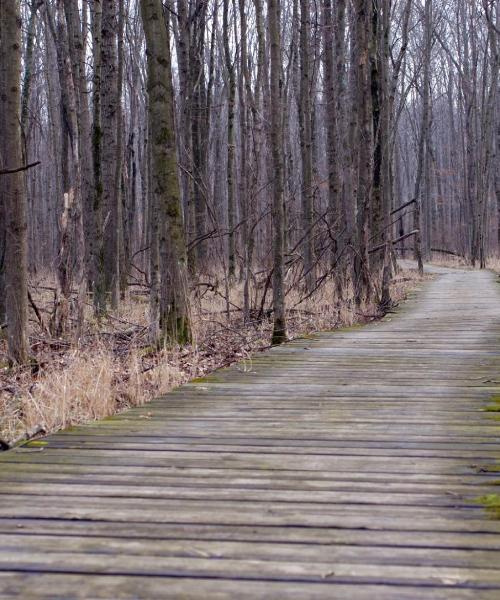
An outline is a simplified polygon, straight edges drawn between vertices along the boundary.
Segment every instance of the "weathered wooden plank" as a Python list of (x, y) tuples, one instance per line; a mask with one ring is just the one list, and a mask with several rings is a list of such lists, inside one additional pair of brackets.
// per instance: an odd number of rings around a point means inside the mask
[(500, 563), (500, 550), (461, 549), (449, 548), (443, 553), (443, 548), (376, 545), (367, 545), (288, 543), (265, 541), (232, 541), (177, 539), (138, 539), (90, 536), (84, 537), (72, 535), (61, 536), (45, 535), (22, 535), (18, 533), (4, 536), (0, 547), (3, 552), (29, 552), (36, 548), (37, 552), (84, 554), (111, 554), (119, 556), (126, 556), (204, 558), (242, 560), (259, 560), (321, 563), (325, 561), (350, 564), (387, 565), (411, 565), (437, 567), (470, 568), (481, 568), (490, 569)]
[(218, 558), (191, 557), (96, 554), (51, 552), (41, 553), (32, 550), (27, 552), (20, 551), (1, 553), (0, 558), (0, 570), (65, 573), (177, 577), (200, 577), (231, 578), (235, 572), (239, 578), (247, 580), (289, 581), (296, 582), (320, 582), (326, 580), (342, 583), (351, 583), (361, 578), (365, 583), (403, 585), (421, 585), (432, 584), (452, 588), (456, 586), (500, 588), (500, 571), (496, 568), (476, 568), (442, 567), (407, 565), (347, 563), (327, 560), (327, 552), (322, 562), (276, 561), (253, 559), (241, 560)]
[(260, 488), (256, 490), (247, 488), (230, 488), (226, 486), (219, 488), (194, 487), (189, 485), (171, 487), (147, 486), (136, 487), (132, 481), (130, 486), (121, 485), (81, 484), (74, 483), (70, 485), (44, 482), (43, 484), (10, 482), (0, 493), (0, 499), (7, 500), (11, 497), (17, 502), (21, 496), (40, 496), (46, 499), (51, 497), (64, 499), (70, 497), (85, 498), (121, 498), (195, 501), (200, 500), (211, 502), (217, 501), (247, 503), (253, 502), (258, 503), (271, 502), (276, 505), (280, 503), (296, 503), (303, 504), (305, 509), (311, 504), (343, 505), (352, 503), (385, 505), (426, 507), (430, 506), (443, 507), (456, 507), (459, 502), (463, 506), (476, 507), (475, 501), (470, 499), (472, 490), (468, 490), (469, 501), (467, 495), (440, 488), (434, 493), (413, 490), (398, 491), (362, 490), (364, 492), (339, 490), (328, 491), (315, 489), (313, 498), (308, 490)]
[(392, 529), (364, 528), (359, 529), (320, 527), (271, 526), (207, 524), (144, 523), (128, 522), (125, 527), (120, 521), (75, 521), (41, 518), (43, 519), (0, 519), (0, 533), (20, 535), (49, 535), (57, 539), (73, 535), (79, 538), (96, 537), (144, 540), (225, 541), (303, 544), (310, 546), (329, 544), (337, 546), (344, 545), (369, 547), (374, 546), (468, 550), (500, 550), (500, 538), (494, 531), (487, 533), (474, 531), (470, 532), (415, 530), (408, 529), (400, 531)]
[[(96, 598), (117, 599), (157, 598), (186, 599), (204, 597), (215, 598), (219, 600), (231, 600), (236, 597), (244, 599), (265, 598), (271, 600), (281, 600), (285, 598), (305, 600), (340, 598), (350, 598), (358, 600), (413, 600), (417, 599), (450, 600), (450, 589), (435, 585), (423, 587), (404, 585), (372, 585), (361, 582), (355, 585), (337, 584), (327, 581), (312, 584), (304, 584), (296, 582), (252, 581), (233, 579), (215, 579), (198, 578), (194, 579), (158, 577), (85, 576), (74, 574), (65, 574), (17, 573), (0, 573), (0, 588), (5, 590), (4, 598), (54, 598), (54, 589), (59, 598)], [(470, 589), (455, 586), (452, 590), (454, 600), (498, 600), (498, 590)]]
[[(166, 488), (172, 491), (179, 488), (216, 490), (220, 488), (227, 489), (269, 491), (273, 490), (286, 491), (319, 491), (361, 493), (388, 493), (389, 491), (401, 494), (446, 494), (451, 497), (470, 496), (478, 492), (478, 484), (474, 480), (470, 482), (428, 481), (407, 482), (403, 477), (399, 480), (364, 480), (344, 478), (324, 480), (298, 478), (292, 479), (272, 477), (252, 473), (248, 476), (236, 476), (231, 472), (224, 477), (207, 474), (198, 476), (181, 474), (159, 477), (139, 472), (133, 475), (127, 474), (104, 474), (100, 472), (81, 474), (56, 473), (52, 472), (46, 473), (24, 473), (0, 474), (0, 482), (9, 489), (1, 493), (14, 493), (20, 490), (19, 484), (23, 485), (23, 493), (39, 494), (40, 486), (45, 490), (53, 490), (51, 484), (61, 483), (69, 489), (67, 495), (77, 494), (81, 487), (85, 487), (85, 493), (80, 495), (96, 495), (103, 485), (106, 493), (111, 493), (115, 488), (119, 489), (124, 485), (126, 493), (130, 495), (134, 492), (139, 496), (144, 493), (151, 495)], [(481, 492), (495, 493), (498, 489), (498, 480), (492, 478), (491, 486), (481, 485)], [(70, 491), (74, 485), (76, 491)]]
[(15, 501), (9, 506), (2, 507), (0, 517), (16, 519), (42, 518), (89, 521), (100, 520), (124, 523), (156, 523), (206, 525), (204, 524), (242, 526), (252, 523), (256, 526), (281, 527), (317, 527), (383, 530), (392, 529), (398, 531), (444, 531), (460, 533), (500, 533), (500, 523), (484, 519), (480, 510), (450, 509), (416, 509), (412, 506), (405, 507), (378, 507), (374, 505), (349, 505), (327, 510), (307, 510), (292, 505), (279, 509), (272, 505), (259, 505), (249, 509), (235, 503), (224, 507), (213, 503), (199, 502), (195, 505), (186, 506), (187, 502), (170, 503), (169, 510), (164, 506), (146, 506), (144, 500), (139, 500), (126, 506), (119, 502), (96, 502), (89, 504), (83, 499), (77, 502), (62, 502), (60, 507), (56, 497), (45, 504), (37, 500), (29, 502), (25, 499), (21, 504)]

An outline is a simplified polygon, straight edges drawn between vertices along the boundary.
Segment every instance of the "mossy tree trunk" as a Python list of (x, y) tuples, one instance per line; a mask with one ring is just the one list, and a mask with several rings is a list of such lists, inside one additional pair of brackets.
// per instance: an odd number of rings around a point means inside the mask
[[(155, 316), (159, 321), (158, 325), (153, 322), (152, 331), (157, 331), (154, 342), (161, 345), (165, 344), (186, 343), (191, 340), (191, 333), (189, 313), (189, 295), (187, 271), (187, 257), (184, 233), (178, 177), (174, 125), (173, 100), (169, 31), (166, 23), (161, 0), (141, 0), (141, 11), (146, 40), (148, 107), (150, 127), (151, 162), (152, 170), (151, 174), (153, 201), (157, 218), (159, 262), (159, 310)], [(155, 274), (151, 272), (151, 279), (155, 278)]]

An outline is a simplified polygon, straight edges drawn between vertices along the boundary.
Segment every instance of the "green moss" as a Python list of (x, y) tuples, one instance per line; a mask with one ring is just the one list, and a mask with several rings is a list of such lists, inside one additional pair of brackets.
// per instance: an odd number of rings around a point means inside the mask
[(500, 519), (500, 495), (496, 494), (488, 494), (477, 499), (477, 502), (485, 507), (488, 512), (495, 518)]
[(490, 404), (485, 407), (485, 412), (493, 412), (495, 413), (500, 412), (500, 395), (492, 395), (490, 398)]
[(117, 422), (117, 420), (113, 417), (115, 416), (109, 416), (111, 417), (107, 417), (90, 422), (89, 424), (93, 426), (104, 424), (106, 424), (110, 422)]
[(189, 383), (195, 384), (212, 383), (220, 383), (224, 381), (222, 378), (212, 375), (208, 375), (210, 376), (200, 377), (191, 380)]
[(31, 448), (44, 447), (48, 445), (48, 441), (38, 440), (32, 440), (23, 445), (25, 446), (23, 447)]

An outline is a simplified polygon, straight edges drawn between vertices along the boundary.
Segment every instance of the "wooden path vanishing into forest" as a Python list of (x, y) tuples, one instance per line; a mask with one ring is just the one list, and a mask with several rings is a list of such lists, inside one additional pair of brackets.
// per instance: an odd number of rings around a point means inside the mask
[(378, 323), (298, 340), (255, 357), (251, 364), (235, 366), (182, 387), (151, 404), (104, 421), (57, 434), (0, 456), (0, 598), (305, 598), (392, 600), (449, 599), (500, 599), (500, 521), (490, 518), (476, 498), (499, 491), (500, 421), (484, 409), (500, 391), (500, 286), (492, 272), (444, 271), (395, 314)]

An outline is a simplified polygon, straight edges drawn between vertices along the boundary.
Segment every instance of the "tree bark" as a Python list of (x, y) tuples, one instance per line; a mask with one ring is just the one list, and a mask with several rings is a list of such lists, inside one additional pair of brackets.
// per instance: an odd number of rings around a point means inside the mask
[(93, 0), (92, 22), (93, 54), (93, 76), (92, 99), (93, 114), (92, 133), (93, 198), (92, 207), (92, 236), (89, 241), (91, 242), (92, 281), (93, 301), (95, 314), (99, 317), (103, 315), (106, 309), (106, 288), (104, 274), (104, 248), (103, 225), (104, 220), (103, 197), (102, 166), (102, 122), (101, 97), (102, 75), (102, 0)]
[(103, 221), (104, 253), (104, 270), (106, 291), (112, 303), (116, 303), (119, 295), (119, 247), (118, 228), (119, 214), (117, 201), (118, 197), (116, 189), (118, 136), (118, 101), (119, 97), (118, 82), (118, 58), (117, 53), (118, 5), (117, 0), (102, 0), (102, 37), (101, 70), (102, 75), (101, 94), (102, 128), (102, 187), (104, 216)]
[[(24, 364), (28, 361), (27, 314), (27, 245), (26, 198), (22, 172), (0, 175), (0, 198), (2, 199), (6, 241), (5, 248), (5, 268), (4, 273), (7, 334), (9, 358), (13, 363)], [(21, 109), (20, 79), (21, 73), (21, 20), (19, 0), (0, 0), (0, 73), (3, 73), (2, 90), (0, 97), (0, 137), (2, 145), (1, 169), (9, 170), (19, 168), (22, 164), (23, 159), (21, 129), (20, 125)]]
[(223, 0), (223, 37), (225, 66), (227, 77), (227, 81), (226, 85), (227, 91), (227, 203), (228, 225), (228, 277), (230, 282), (234, 282), (236, 270), (236, 245), (235, 241), (236, 235), (235, 231), (236, 221), (235, 184), (234, 177), (235, 155), (235, 134), (234, 130), (235, 112), (236, 81), (234, 64), (230, 46), (229, 5), (229, 0)]
[(311, 291), (315, 282), (314, 263), (313, 230), (313, 201), (312, 134), (311, 88), (310, 31), (310, 5), (309, 0), (300, 0), (300, 88), (299, 107), (300, 139), (302, 170), (302, 232), (303, 242), (302, 247), (305, 281), (307, 291)]
[(141, 0), (141, 8), (142, 20), (146, 38), (148, 109), (152, 167), (152, 188), (158, 219), (158, 242), (160, 262), (160, 282), (159, 339), (153, 340), (158, 344), (183, 344), (191, 341), (191, 333), (189, 311), (189, 293), (187, 273), (187, 256), (185, 244), (177, 166), (174, 125), (173, 100), (169, 31), (163, 13), (162, 0)]
[(283, 109), (281, 63), (280, 0), (268, 0), (268, 20), (270, 51), (270, 99), (271, 127), (270, 134), (273, 170), (272, 203), (273, 233), (273, 298), (274, 320), (272, 343), (276, 345), (287, 340), (284, 283), (284, 199), (282, 129), (282, 115)]
[(373, 7), (371, 3), (367, 3), (363, 0), (357, 0), (354, 4), (355, 14), (355, 39), (353, 52), (355, 63), (355, 110), (357, 119), (354, 142), (357, 149), (356, 169), (355, 176), (357, 180), (356, 203), (356, 236), (353, 278), (355, 294), (355, 301), (358, 306), (370, 299), (372, 293), (369, 271), (368, 238), (368, 222), (371, 188), (373, 173), (373, 126), (371, 118), (370, 69), (369, 62), (372, 31), (372, 16)]

